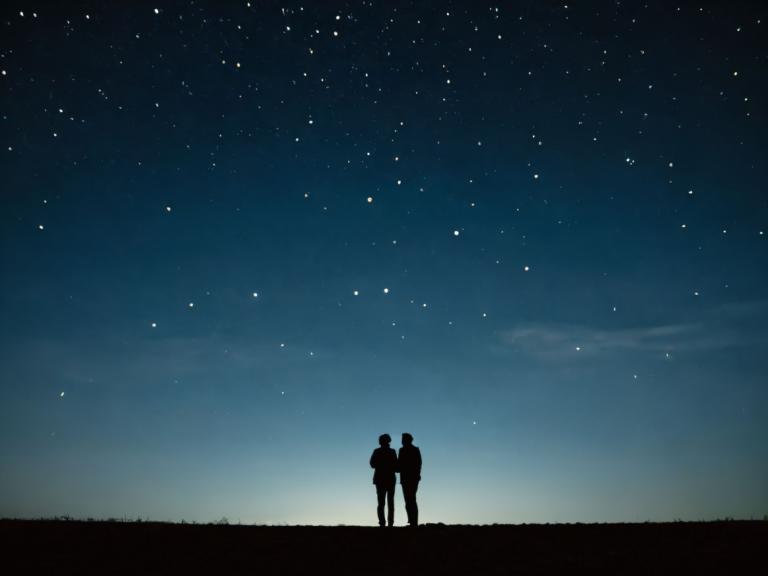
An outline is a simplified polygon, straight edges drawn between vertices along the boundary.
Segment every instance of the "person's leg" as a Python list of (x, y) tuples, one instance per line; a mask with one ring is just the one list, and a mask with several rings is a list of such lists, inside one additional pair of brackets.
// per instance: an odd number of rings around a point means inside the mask
[(377, 511), (379, 526), (385, 526), (384, 507), (384, 501), (387, 493), (386, 488), (382, 486), (376, 485), (377, 497), (378, 506), (377, 507)]
[(388, 511), (388, 525), (393, 527), (394, 521), (394, 503), (395, 489), (395, 485), (393, 485), (387, 489)]
[(403, 494), (409, 525), (416, 526), (418, 523), (418, 508), (416, 502), (416, 491), (419, 483), (410, 483), (402, 484)]
[(413, 484), (412, 488), (411, 499), (411, 514), (412, 526), (418, 526), (418, 508), (416, 496), (417, 491), (418, 487), (418, 481)]
[(410, 525), (412, 522), (412, 511), (410, 493), (410, 485), (407, 483), (402, 483), (401, 485), (405, 507), (407, 515), (408, 524)]

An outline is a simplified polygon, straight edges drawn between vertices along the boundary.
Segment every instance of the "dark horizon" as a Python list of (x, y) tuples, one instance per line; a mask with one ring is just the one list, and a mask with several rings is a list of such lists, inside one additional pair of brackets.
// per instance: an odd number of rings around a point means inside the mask
[(715, 573), (746, 573), (760, 563), (768, 529), (768, 522), (675, 523), (669, 524), (623, 525), (432, 526), (416, 529), (382, 530), (377, 527), (282, 527), (138, 524), (0, 522), (0, 537), (9, 549), (2, 564), (14, 573), (47, 572), (53, 566), (66, 573), (89, 574), (128, 574), (152, 572), (180, 574), (237, 573), (302, 573), (320, 568), (335, 574), (436, 573), (443, 574), (495, 573), (578, 574)]
[[(458, 3), (196, 1), (149, 4), (78, 2), (32, 4), (10, 0), (0, 8), (0, 162), (3, 208), (0, 212), (0, 516), (139, 517), (200, 522), (224, 517), (259, 523), (376, 525), (376, 496), (367, 462), (380, 434), (412, 433), (424, 459), (418, 498), (420, 522), (452, 524), (622, 522), (764, 518), (768, 511), (768, 253), (766, 15), (765, 3), (572, 2)], [(395, 525), (407, 519), (397, 485)]]
[[(216, 520), (190, 521), (184, 520), (169, 520), (138, 518), (80, 518), (63, 515), (56, 517), (0, 517), (0, 522), (14, 523), (89, 524), (152, 524), (176, 526), (221, 526), (265, 528), (362, 528), (374, 530), (379, 527), (372, 523), (360, 524), (289, 524), (281, 523), (271, 524), (243, 522), (229, 518), (220, 518)], [(749, 523), (764, 524), (768, 522), (768, 514), (760, 518), (734, 518), (728, 517), (705, 520), (688, 520), (678, 519), (653, 521), (615, 522), (559, 522), (539, 523), (535, 522), (472, 524), (462, 523), (446, 523), (437, 521), (419, 524), (419, 528), (490, 528), (494, 527), (595, 526), (675, 525), (680, 524), (702, 525), (713, 524), (730, 524)], [(394, 527), (405, 529), (410, 527), (402, 523)]]

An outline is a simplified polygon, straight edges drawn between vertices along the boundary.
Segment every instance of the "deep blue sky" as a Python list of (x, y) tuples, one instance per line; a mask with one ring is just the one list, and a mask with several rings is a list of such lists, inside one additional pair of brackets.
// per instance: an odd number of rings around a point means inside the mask
[[(618, 521), (763, 517), (768, 511), (768, 198), (766, 187), (768, 9), (762, 2), (331, 2), (78, 2), (4, 2), (0, 26), (0, 516), (110, 517), (322, 524), (375, 524), (375, 494), (367, 461), (380, 433), (412, 432), (424, 456), (421, 520), (448, 523)], [(397, 523), (406, 520), (399, 493)]]

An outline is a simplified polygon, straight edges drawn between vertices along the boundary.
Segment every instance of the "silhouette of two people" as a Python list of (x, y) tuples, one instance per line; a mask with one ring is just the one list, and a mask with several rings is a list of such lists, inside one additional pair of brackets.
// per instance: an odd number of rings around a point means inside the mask
[[(387, 434), (382, 434), (379, 438), (379, 447), (374, 450), (370, 460), (370, 465), (374, 470), (373, 483), (376, 487), (378, 504), (377, 511), (380, 526), (394, 526), (394, 498), (396, 482), (396, 473), (400, 473), (400, 479), (409, 525), (414, 527), (418, 526), (418, 508), (416, 500), (416, 494), (421, 476), (421, 470), (422, 462), (419, 448), (413, 445), (413, 436), (407, 432), (402, 434), (402, 445), (398, 454), (390, 447), (391, 437)], [(387, 507), (386, 523), (384, 512), (385, 503)]]

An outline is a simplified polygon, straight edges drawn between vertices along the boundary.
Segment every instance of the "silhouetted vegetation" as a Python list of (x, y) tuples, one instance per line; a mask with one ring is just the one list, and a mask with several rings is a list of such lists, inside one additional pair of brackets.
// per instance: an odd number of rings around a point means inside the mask
[(364, 527), (252, 526), (227, 524), (226, 517), (212, 524), (170, 523), (116, 519), (108, 521), (78, 521), (67, 518), (52, 520), (0, 520), (0, 536), (5, 552), (3, 561), (4, 573), (95, 574), (302, 574), (319, 572), (333, 574), (506, 574), (510, 573), (561, 574), (748, 573), (749, 567), (762, 565), (764, 543), (768, 541), (768, 521), (723, 521), (703, 523), (579, 524), (463, 526), (428, 524), (416, 530), (400, 528), (385, 530)]

